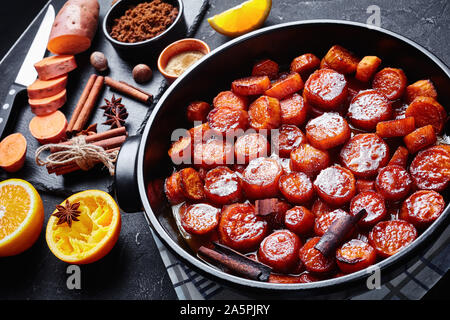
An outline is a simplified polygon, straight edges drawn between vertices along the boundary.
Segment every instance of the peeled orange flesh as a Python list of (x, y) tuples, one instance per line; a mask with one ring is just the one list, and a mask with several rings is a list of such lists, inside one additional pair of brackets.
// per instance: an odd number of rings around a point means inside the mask
[(18, 179), (10, 179), (0, 182), (0, 257), (10, 256), (18, 254), (30, 248), (36, 241), (42, 229), (44, 218), (44, 211), (42, 201), (37, 191), (31, 184), (24, 180)]
[(208, 19), (208, 21), (212, 28), (218, 32), (227, 36), (234, 37), (254, 30), (260, 27), (268, 17), (271, 9), (272, 1), (270, 0), (250, 0), (223, 12)]
[[(67, 199), (71, 205), (79, 201), (80, 205), (77, 211), (80, 211), (79, 221), (73, 221), (70, 228), (66, 222), (58, 225), (58, 218), (52, 215), (48, 222), (46, 232), (46, 240), (49, 247), (53, 254), (59, 259), (68, 263), (77, 264), (84, 264), (91, 263), (100, 259), (106, 255), (113, 247), (117, 241), (120, 233), (121, 223), (121, 218), (119, 209), (115, 201), (108, 193), (98, 190), (87, 190), (71, 196)], [(61, 203), (61, 206), (65, 206), (66, 200)]]

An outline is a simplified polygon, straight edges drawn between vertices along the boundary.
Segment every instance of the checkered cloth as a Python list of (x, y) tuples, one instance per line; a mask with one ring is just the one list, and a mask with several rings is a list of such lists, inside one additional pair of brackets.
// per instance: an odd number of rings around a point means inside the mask
[[(417, 259), (413, 259), (404, 265), (402, 271), (396, 276), (383, 283), (380, 289), (368, 290), (364, 292), (353, 293), (348, 291), (340, 292), (329, 295), (316, 296), (315, 299), (344, 299), (367, 300), (406, 300), (410, 299), (414, 300), (421, 299), (445, 274), (450, 267), (450, 225), (445, 230), (435, 242), (430, 247), (423, 249), (417, 255)], [(229, 288), (226, 288), (200, 275), (191, 269), (170, 253), (162, 242), (153, 234), (156, 243), (167, 271), (179, 300), (238, 300), (256, 298)]]

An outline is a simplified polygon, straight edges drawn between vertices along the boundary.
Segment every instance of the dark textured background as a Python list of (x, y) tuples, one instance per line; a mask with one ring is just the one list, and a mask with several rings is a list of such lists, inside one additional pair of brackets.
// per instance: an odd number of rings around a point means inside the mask
[[(90, 298), (113, 299), (172, 299), (176, 297), (163, 266), (146, 222), (142, 213), (123, 214), (123, 225), (119, 241), (111, 253), (99, 262), (86, 266), (82, 266), (82, 289), (70, 291), (66, 287), (66, 264), (56, 259), (47, 248), (43, 234), (32, 248), (23, 254), (15, 257), (0, 259), (0, 299), (85, 299)], [(301, 1), (295, 0), (273, 1), (273, 7), (265, 26), (295, 20), (329, 18), (366, 22), (369, 15), (365, 12), (369, 5), (377, 4), (381, 9), (381, 26), (410, 38), (432, 51), (448, 65), (450, 64), (449, 26), (450, 18), (449, 2), (445, 0), (437, 1), (403, 0), (392, 1), (386, 0), (373, 1), (359, 0)], [(0, 58), (4, 55), (22, 33), (46, 1), (38, 0), (15, 0), (4, 2), (0, 11), (0, 25), (1, 35)], [(17, 53), (14, 57), (8, 57), (0, 67), (2, 78), (0, 89), (0, 98), (4, 97), (8, 86), (15, 77), (21, 56), (25, 54), (28, 46), (23, 44), (16, 47)], [(205, 18), (200, 25), (197, 37), (207, 42), (212, 49), (229, 40), (211, 30)], [(211, 5), (206, 15), (208, 17), (241, 2), (241, 0), (226, 1), (210, 0)], [(431, 298), (448, 296), (448, 274), (426, 297)], [(53, 209), (63, 198), (42, 192), (47, 220), (48, 216)], [(100, 0), (101, 6), (108, 6), (112, 0)], [(59, 7), (64, 1), (55, 0)]]

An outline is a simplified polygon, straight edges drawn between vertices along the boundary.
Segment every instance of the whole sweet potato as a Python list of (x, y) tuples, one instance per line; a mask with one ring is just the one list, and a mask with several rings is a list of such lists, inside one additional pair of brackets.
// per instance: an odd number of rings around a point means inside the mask
[(47, 47), (49, 51), (55, 54), (77, 54), (88, 49), (95, 34), (97, 29), (99, 14), (99, 4), (97, 0), (68, 0), (57, 14), (51, 31)]

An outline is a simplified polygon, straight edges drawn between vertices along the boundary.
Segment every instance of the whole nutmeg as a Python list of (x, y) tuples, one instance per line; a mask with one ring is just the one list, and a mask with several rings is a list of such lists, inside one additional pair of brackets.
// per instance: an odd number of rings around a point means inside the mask
[(132, 71), (132, 75), (134, 79), (137, 83), (141, 83), (146, 82), (150, 80), (152, 76), (152, 71), (150, 67), (144, 64), (139, 64), (135, 66)]
[(105, 56), (102, 52), (96, 51), (92, 53), (90, 57), (90, 62), (93, 67), (98, 71), (104, 71), (108, 69), (108, 62)]

